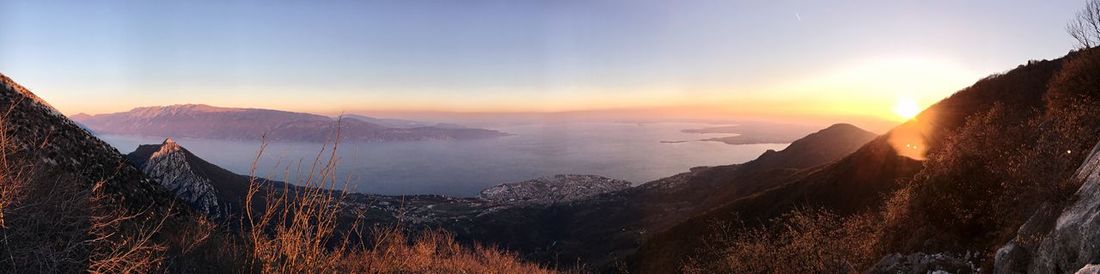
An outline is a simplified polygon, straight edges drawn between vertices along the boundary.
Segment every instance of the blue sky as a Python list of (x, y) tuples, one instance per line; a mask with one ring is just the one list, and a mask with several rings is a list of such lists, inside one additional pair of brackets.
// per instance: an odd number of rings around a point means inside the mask
[(772, 111), (800, 110), (806, 114), (877, 115), (903, 96), (927, 105), (986, 75), (1007, 70), (1028, 60), (1060, 57), (1074, 46), (1062, 28), (1083, 0), (1034, 1), (478, 1), (186, 1), (0, 1), (0, 71), (23, 83), (66, 113), (123, 111), (136, 106), (190, 103), (273, 108), (329, 113), (347, 111), (554, 111), (625, 108), (693, 107), (720, 109), (715, 113), (769, 112), (758, 105), (787, 105)]

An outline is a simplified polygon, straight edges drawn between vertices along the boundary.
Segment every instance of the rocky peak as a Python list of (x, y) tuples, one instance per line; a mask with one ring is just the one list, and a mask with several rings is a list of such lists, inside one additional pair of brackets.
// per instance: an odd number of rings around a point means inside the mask
[(768, 150), (755, 160), (745, 163), (745, 167), (757, 170), (765, 170), (783, 168), (808, 168), (834, 161), (854, 152), (875, 138), (877, 135), (850, 124), (839, 123), (808, 135), (793, 142), (781, 151)]
[(183, 148), (175, 142), (172, 138), (166, 138), (162, 143), (156, 153), (151, 157), (158, 157), (159, 155), (163, 155), (178, 152)]
[(217, 197), (213, 182), (192, 165), (189, 159), (195, 157), (172, 139), (168, 138), (160, 144), (148, 159), (142, 159), (141, 168), (144, 173), (157, 181), (181, 200), (187, 203), (196, 210), (212, 217), (220, 217), (223, 211)]

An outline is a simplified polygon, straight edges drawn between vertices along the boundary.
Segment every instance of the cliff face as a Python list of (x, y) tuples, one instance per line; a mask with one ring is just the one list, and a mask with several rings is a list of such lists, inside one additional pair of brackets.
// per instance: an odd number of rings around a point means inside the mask
[(187, 203), (195, 210), (216, 218), (222, 216), (222, 210), (216, 195), (216, 190), (207, 176), (201, 176), (191, 165), (187, 159), (187, 152), (171, 139), (166, 139), (159, 149), (150, 158), (146, 160), (141, 168), (146, 175), (155, 179), (163, 186), (181, 200)]

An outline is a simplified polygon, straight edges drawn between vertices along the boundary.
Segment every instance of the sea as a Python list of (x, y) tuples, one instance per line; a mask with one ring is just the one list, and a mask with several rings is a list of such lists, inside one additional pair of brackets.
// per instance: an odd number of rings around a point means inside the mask
[[(700, 123), (553, 122), (494, 126), (489, 128), (513, 134), (509, 136), (488, 139), (389, 142), (381, 143), (339, 143), (337, 151), (336, 184), (357, 192), (392, 195), (433, 194), (468, 197), (475, 196), (484, 188), (499, 184), (559, 174), (591, 174), (626, 180), (637, 185), (688, 171), (691, 167), (736, 164), (754, 159), (767, 150), (781, 150), (789, 144), (766, 144), (732, 145), (719, 142), (694, 140), (731, 135), (685, 133), (680, 130), (710, 127), (716, 125)], [(271, 142), (256, 161), (261, 142), (184, 138), (172, 138), (178, 143), (204, 160), (240, 174), (248, 174), (255, 161), (257, 176), (297, 183), (306, 175), (324, 147), (332, 144), (294, 142)], [(166, 136), (141, 136), (99, 135), (123, 154), (131, 152), (140, 144), (160, 144)], [(319, 158), (327, 160), (330, 154), (326, 153)]]

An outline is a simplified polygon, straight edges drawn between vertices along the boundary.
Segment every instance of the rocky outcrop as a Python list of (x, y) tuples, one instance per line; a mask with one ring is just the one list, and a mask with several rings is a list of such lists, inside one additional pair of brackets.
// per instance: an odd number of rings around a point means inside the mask
[(547, 204), (572, 201), (596, 195), (625, 189), (631, 186), (631, 182), (592, 175), (558, 175), (551, 177), (547, 177), (513, 183), (500, 184), (481, 191), (480, 195), (482, 199), (498, 203), (513, 204)]
[(220, 217), (221, 212), (215, 188), (209, 178), (201, 175), (189, 164), (187, 152), (171, 138), (167, 138), (160, 146), (144, 163), (142, 170), (145, 174), (156, 180), (178, 198), (188, 204), (194, 209), (215, 218)]
[(1017, 231), (1017, 236), (1004, 246), (997, 250), (994, 259), (994, 273), (1027, 273), (1031, 257), (1045, 235), (1051, 228), (1059, 213), (1058, 208), (1050, 203), (1040, 205), (1032, 215)]
[(1075, 273), (1078, 274), (1100, 274), (1100, 264), (1090, 264), (1083, 267)]
[(998, 250), (995, 257), (994, 273), (1094, 273), (1097, 269), (1094, 264), (1100, 262), (1100, 144), (1094, 147), (1089, 156), (1074, 175), (1073, 180), (1081, 181), (1081, 186), (1076, 193), (1072, 202), (1063, 208), (1048, 204), (1041, 205), (1025, 224), (1020, 227), (1015, 238)]
[(970, 254), (960, 257), (942, 253), (934, 254), (915, 253), (906, 255), (898, 254), (893, 254), (886, 256), (879, 261), (868, 273), (914, 274), (933, 273), (977, 273), (977, 267), (968, 261), (974, 256)]
[(1094, 147), (1090, 155), (1075, 174), (1074, 179), (1083, 181), (1075, 196), (1075, 200), (1061, 211), (1054, 223), (1053, 229), (1043, 238), (1030, 261), (1027, 273), (1071, 273), (1080, 270), (1087, 265), (1100, 262), (1100, 145)]

